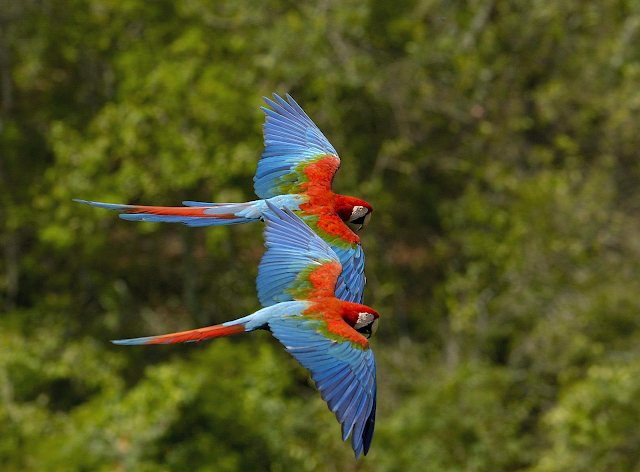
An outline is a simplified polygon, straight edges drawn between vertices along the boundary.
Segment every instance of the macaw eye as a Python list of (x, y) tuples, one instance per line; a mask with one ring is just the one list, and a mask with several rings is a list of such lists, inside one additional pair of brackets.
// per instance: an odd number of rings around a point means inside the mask
[(369, 313), (365, 312), (360, 312), (358, 316), (357, 320), (354, 326), (354, 330), (355, 329), (358, 331), (367, 327), (370, 326), (373, 320), (373, 315)]
[(354, 327), (358, 332), (362, 334), (368, 339), (377, 331), (378, 323), (378, 319), (374, 319), (370, 321), (374, 316), (373, 314), (369, 313), (360, 313), (357, 321)]
[(349, 222), (357, 224), (362, 224), (363, 221), (360, 221), (365, 217), (368, 212), (368, 210), (366, 207), (357, 205), (353, 207), (351, 215), (349, 219)]
[(359, 226), (356, 231), (359, 231), (368, 224), (371, 218), (371, 212), (370, 212), (364, 207), (354, 207), (354, 214), (355, 212), (355, 208), (363, 208), (366, 213), (362, 214), (362, 216), (356, 217), (354, 218), (352, 213), (352, 219), (348, 221), (353, 224), (360, 225)]

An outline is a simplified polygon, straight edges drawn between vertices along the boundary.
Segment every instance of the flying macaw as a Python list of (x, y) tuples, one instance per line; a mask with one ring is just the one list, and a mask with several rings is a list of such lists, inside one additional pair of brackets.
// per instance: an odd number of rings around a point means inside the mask
[(266, 251), (260, 262), (256, 282), (259, 299), (264, 307), (251, 315), (218, 325), (187, 331), (155, 336), (113, 341), (121, 345), (169, 344), (185, 342), (196, 342), (206, 339), (231, 335), (260, 329), (269, 330), (301, 364), (311, 372), (311, 376), (324, 399), (341, 424), (343, 441), (350, 436), (356, 458), (368, 452), (374, 431), (376, 404), (376, 370), (374, 356), (367, 339), (377, 330), (379, 314), (367, 306), (337, 299), (335, 295), (336, 284), (342, 269), (340, 261), (335, 252), (289, 209), (280, 210), (267, 201), (269, 211), (264, 213), (266, 227), (264, 232)]
[(260, 107), (267, 114), (263, 129), (265, 150), (258, 164), (253, 187), (260, 200), (241, 203), (208, 203), (189, 201), (182, 202), (187, 207), (163, 207), (114, 204), (75, 200), (84, 204), (125, 212), (119, 216), (125, 220), (163, 222), (174, 222), (192, 226), (229, 225), (262, 220), (269, 211), (267, 202), (280, 209), (287, 208), (293, 211), (323, 239), (333, 249), (340, 259), (343, 269), (336, 290), (336, 296), (341, 300), (362, 303), (365, 282), (364, 267), (364, 256), (359, 237), (344, 222), (360, 225), (359, 229), (367, 225), (373, 211), (371, 205), (361, 199), (335, 194), (331, 187), (334, 176), (340, 165), (339, 156), (328, 140), (298, 104), (287, 94), (287, 101), (274, 93), (274, 101), (264, 97), (265, 102), (272, 108)]

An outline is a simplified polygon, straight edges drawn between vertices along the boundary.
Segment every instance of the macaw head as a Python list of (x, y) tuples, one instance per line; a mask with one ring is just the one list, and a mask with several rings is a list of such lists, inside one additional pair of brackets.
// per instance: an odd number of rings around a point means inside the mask
[(359, 225), (357, 232), (369, 223), (373, 209), (370, 204), (358, 198), (346, 196), (339, 196), (336, 201), (336, 210), (338, 214), (343, 221)]
[(345, 306), (343, 317), (345, 321), (361, 334), (368, 338), (369, 338), (376, 333), (378, 326), (379, 313), (367, 306), (359, 304), (347, 302), (343, 302)]

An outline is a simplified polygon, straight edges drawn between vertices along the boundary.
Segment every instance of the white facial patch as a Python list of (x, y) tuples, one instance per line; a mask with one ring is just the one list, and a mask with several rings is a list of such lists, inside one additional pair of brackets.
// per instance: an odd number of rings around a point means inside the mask
[(362, 206), (354, 206), (349, 221), (352, 221), (357, 219), (367, 214), (368, 213), (368, 209), (366, 207)]
[(374, 315), (370, 313), (359, 313), (358, 318), (356, 322), (354, 327), (356, 330), (368, 325), (373, 321), (374, 317)]

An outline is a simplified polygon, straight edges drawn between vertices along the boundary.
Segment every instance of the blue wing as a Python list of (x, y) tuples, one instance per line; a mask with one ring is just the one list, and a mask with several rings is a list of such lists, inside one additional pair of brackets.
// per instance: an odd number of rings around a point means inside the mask
[[(266, 250), (259, 265), (256, 283), (259, 298), (264, 307), (281, 302), (325, 296), (334, 297), (336, 282), (341, 271), (340, 260), (333, 250), (307, 225), (288, 209), (282, 210), (267, 202), (270, 212), (264, 212), (266, 226), (264, 233)], [(315, 272), (315, 278), (310, 278)]]
[[(311, 372), (311, 376), (324, 399), (341, 424), (343, 441), (352, 435), (352, 446), (357, 459), (363, 451), (366, 456), (370, 446), (374, 430), (377, 392), (375, 359), (366, 339), (354, 330), (352, 334), (362, 337), (364, 346), (333, 334), (330, 339), (324, 334), (327, 329), (325, 320), (302, 315), (274, 318), (268, 323), (273, 334), (297, 360), (300, 364)], [(344, 322), (346, 328), (352, 329)]]
[(335, 246), (331, 246), (341, 261), (342, 271), (336, 285), (335, 293), (336, 298), (350, 302), (359, 303), (363, 303), (364, 297), (364, 288), (366, 281), (364, 270), (365, 268), (365, 257), (361, 245), (354, 248), (344, 249)]
[(300, 192), (299, 185), (309, 179), (304, 173), (305, 166), (323, 157), (332, 156), (331, 164), (328, 169), (331, 180), (341, 162), (336, 151), (324, 135), (296, 102), (287, 94), (287, 101), (274, 93), (274, 101), (264, 97), (265, 102), (274, 109), (261, 107), (266, 114), (266, 119), (263, 128), (265, 150), (258, 164), (256, 174), (254, 178), (254, 188), (257, 195), (261, 198), (267, 199), (277, 195)]

